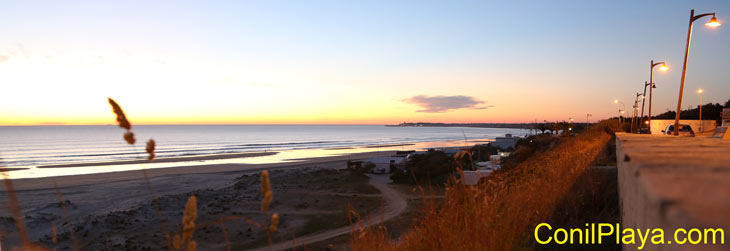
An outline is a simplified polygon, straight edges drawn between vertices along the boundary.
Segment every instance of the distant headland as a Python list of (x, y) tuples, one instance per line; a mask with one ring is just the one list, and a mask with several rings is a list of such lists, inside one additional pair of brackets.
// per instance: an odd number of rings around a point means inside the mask
[(403, 123), (392, 125), (384, 125), (387, 127), (469, 127), (492, 128), (510, 128), (527, 129), (531, 129), (535, 128), (535, 123), (442, 123), (420, 122), (403, 122)]

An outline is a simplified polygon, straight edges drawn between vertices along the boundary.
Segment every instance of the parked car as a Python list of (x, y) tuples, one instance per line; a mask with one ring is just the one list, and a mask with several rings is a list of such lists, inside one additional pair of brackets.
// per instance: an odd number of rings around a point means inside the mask
[[(693, 130), (690, 125), (682, 124), (680, 125), (679, 136), (681, 136), (694, 137), (695, 135)], [(667, 130), (662, 130), (663, 133), (667, 135), (673, 135), (674, 129), (674, 125), (668, 125), (666, 129)]]

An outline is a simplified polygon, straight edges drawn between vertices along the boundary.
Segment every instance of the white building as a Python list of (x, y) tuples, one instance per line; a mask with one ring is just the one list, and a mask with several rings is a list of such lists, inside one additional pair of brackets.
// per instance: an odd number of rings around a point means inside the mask
[(467, 170), (463, 171), (464, 177), (463, 175), (462, 180), (463, 184), (468, 185), (476, 185), (481, 178), (489, 176), (493, 172), (497, 170), (501, 167), (500, 162), (502, 157), (506, 157), (503, 155), (497, 154), (499, 155), (494, 155), (490, 156), (490, 161), (481, 162), (477, 162), (478, 170)]
[(502, 149), (514, 148), (516, 143), (522, 138), (520, 137), (515, 137), (514, 138), (512, 134), (506, 134), (505, 137), (497, 137), (496, 136), (495, 141), (489, 143), (491, 146), (498, 147)]
[(486, 177), (491, 174), (494, 170), (484, 169), (478, 169), (480, 170), (470, 171), (463, 171), (464, 177), (463, 175), (462, 180), (463, 184), (468, 185), (476, 185), (482, 177)]

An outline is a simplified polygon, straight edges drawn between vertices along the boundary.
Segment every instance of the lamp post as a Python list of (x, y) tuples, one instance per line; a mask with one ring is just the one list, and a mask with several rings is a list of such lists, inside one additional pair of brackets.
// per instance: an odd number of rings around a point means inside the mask
[(702, 120), (702, 104), (703, 106), (702, 99), (702, 95), (703, 91), (702, 89), (698, 89), (697, 92), (698, 93), (700, 98), (699, 115), (699, 119), (700, 125), (699, 132), (702, 133), (703, 131), (703, 124), (704, 124)]
[[(632, 115), (631, 130), (632, 134), (634, 132), (634, 128), (636, 124), (636, 121), (638, 121), (636, 117), (638, 116), (638, 98), (642, 96), (642, 94), (637, 92), (636, 95), (635, 99), (635, 103), (632, 110)], [(638, 128), (638, 126), (635, 127)]]
[[(652, 105), (653, 89), (657, 87), (656, 86), (653, 81), (653, 70), (655, 66), (660, 65), (660, 69), (661, 71), (665, 71), (668, 69), (667, 65), (663, 62), (659, 62), (655, 63), (652, 59), (650, 62), (650, 79), (648, 85), (650, 85), (649, 109), (648, 114), (648, 119), (649, 123), (647, 123), (647, 127), (649, 131), (649, 133), (651, 133), (651, 129)], [(645, 82), (645, 87), (644, 89), (646, 90), (647, 85)], [(642, 111), (642, 118), (643, 116), (643, 109)]]
[[(644, 105), (646, 101), (646, 88), (647, 84), (645, 81), (644, 89), (645, 89), (642, 95), (641, 96), (642, 101), (641, 116), (638, 122), (638, 130), (640, 130), (643, 128), (644, 120)], [(637, 115), (639, 114), (638, 111), (638, 107), (637, 110)]]
[(721, 25), (717, 20), (714, 13), (707, 13), (694, 16), (694, 9), (692, 9), (690, 15), (688, 32), (687, 36), (685, 52), (684, 57), (684, 62), (681, 77), (681, 81), (678, 100), (675, 120), (674, 127), (675, 129), (673, 133), (675, 136), (679, 136), (679, 123), (681, 111), (681, 107), (683, 90), (685, 82), (687, 63), (691, 39), (691, 34), (693, 26), (693, 22), (703, 17), (713, 15), (709, 22), (704, 25), (711, 27), (717, 27)]
[(621, 104), (623, 108), (618, 110), (619, 118), (619, 123), (623, 123), (623, 119), (622, 114), (624, 113), (625, 109), (625, 104), (622, 102), (616, 99), (614, 102), (616, 104)]

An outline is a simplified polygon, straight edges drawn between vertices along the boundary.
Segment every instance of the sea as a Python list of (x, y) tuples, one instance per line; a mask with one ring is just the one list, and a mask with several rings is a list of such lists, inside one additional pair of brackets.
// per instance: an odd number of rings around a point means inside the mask
[[(529, 130), (502, 128), (431, 127), (388, 127), (380, 125), (137, 125), (132, 128), (137, 140), (136, 145), (129, 145), (123, 139), (124, 130), (114, 125), (92, 125), (88, 126), (0, 126), (0, 166), (20, 170), (7, 172), (14, 178), (27, 178), (125, 170), (125, 167), (69, 168), (63, 171), (53, 170), (59, 168), (36, 168), (40, 166), (74, 163), (99, 162), (140, 159), (146, 157), (145, 142), (150, 139), (156, 140), (156, 158), (235, 153), (260, 152), (288, 152), (277, 158), (258, 158), (270, 161), (285, 161), (286, 156), (294, 156), (298, 158), (313, 157), (329, 152), (340, 154), (378, 150), (379, 146), (394, 148), (401, 150), (420, 150), (409, 148), (409, 144), (428, 142), (445, 142), (454, 141), (467, 143), (473, 140), (488, 140), (508, 134), (523, 136), (528, 134)], [(247, 163), (240, 160), (229, 160), (238, 163)], [(198, 160), (195, 164), (208, 164)], [(169, 163), (158, 167), (170, 167)], [(325, 151), (329, 149), (338, 151)]]

